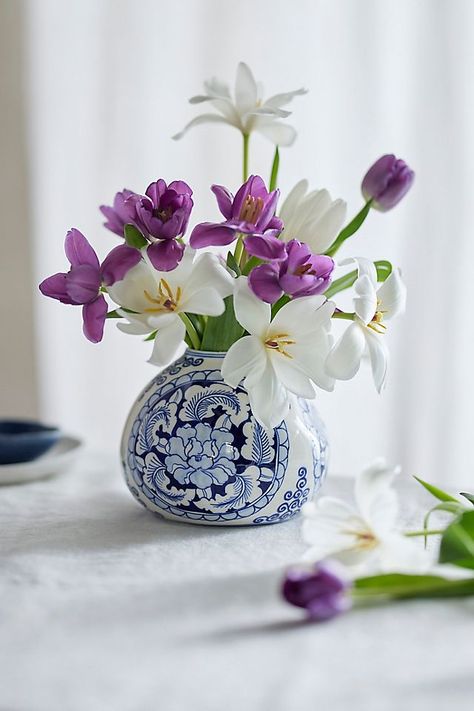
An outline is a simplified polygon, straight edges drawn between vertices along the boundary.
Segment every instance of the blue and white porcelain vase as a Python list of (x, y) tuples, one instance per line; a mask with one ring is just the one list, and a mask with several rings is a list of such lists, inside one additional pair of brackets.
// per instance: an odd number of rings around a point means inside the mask
[(243, 387), (233, 388), (223, 383), (221, 367), (225, 353), (207, 352), (188, 350), (183, 356), (156, 376), (139, 396), (132, 408), (124, 429), (121, 450), (126, 482), (132, 494), (146, 508), (166, 518), (190, 523), (221, 526), (277, 523), (287, 520), (299, 512), (303, 504), (317, 492), (326, 473), (327, 443), (324, 428), (310, 400), (295, 400), (286, 418), (273, 430), (266, 430), (253, 418), (247, 392)]

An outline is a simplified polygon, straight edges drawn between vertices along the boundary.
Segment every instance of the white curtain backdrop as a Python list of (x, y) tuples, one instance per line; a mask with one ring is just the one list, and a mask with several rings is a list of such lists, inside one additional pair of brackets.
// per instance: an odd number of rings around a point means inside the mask
[[(352, 474), (375, 456), (383, 455), (409, 472), (447, 484), (473, 485), (471, 444), (474, 433), (473, 279), (474, 249), (470, 196), (474, 182), (474, 3), (470, 0), (244, 0), (184, 0), (171, 4), (162, 0), (33, 0), (26, 2), (27, 94), (31, 192), (22, 202), (30, 208), (36, 282), (64, 266), (63, 239), (68, 228), (78, 226), (103, 254), (117, 242), (103, 227), (97, 205), (110, 202), (115, 192), (124, 186), (141, 191), (155, 178), (184, 179), (194, 188), (197, 202), (193, 220), (213, 219), (218, 214), (208, 186), (215, 181), (236, 188), (240, 180), (240, 134), (227, 127), (200, 127), (176, 143), (169, 138), (196, 113), (186, 99), (201, 90), (202, 79), (215, 75), (232, 82), (238, 60), (246, 60), (271, 93), (306, 86), (311, 93), (295, 100), (292, 121), (300, 133), (294, 148), (282, 150), (280, 183), (284, 193), (301, 177), (348, 201), (350, 216), (361, 207), (360, 180), (368, 166), (383, 153), (393, 152), (408, 161), (417, 173), (414, 189), (391, 214), (373, 213), (345, 252), (389, 259), (401, 266), (410, 292), (407, 315), (392, 325), (388, 337), (393, 358), (388, 386), (382, 397), (376, 394), (367, 368), (352, 382), (339, 384), (333, 395), (321, 394), (319, 407), (330, 431), (333, 469)], [(104, 342), (95, 346), (83, 340), (79, 311), (36, 296), (36, 340), (41, 414), (104, 450), (116, 450), (128, 408), (143, 385), (155, 374), (146, 361), (151, 345), (119, 333), (110, 322)], [(273, 147), (261, 137), (252, 141), (251, 170), (268, 175)]]

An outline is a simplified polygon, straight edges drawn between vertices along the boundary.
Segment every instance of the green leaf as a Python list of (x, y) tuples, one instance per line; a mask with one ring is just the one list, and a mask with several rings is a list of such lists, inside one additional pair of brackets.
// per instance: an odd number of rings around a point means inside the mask
[(204, 332), (201, 345), (201, 349), (216, 352), (227, 351), (233, 343), (239, 339), (244, 333), (244, 329), (238, 322), (235, 317), (233, 302), (233, 297), (229, 296), (224, 300), (225, 304), (225, 310), (223, 314), (217, 317), (209, 317)]
[(118, 319), (123, 317), (118, 313), (118, 311), (117, 310), (113, 310), (113, 311), (108, 312), (106, 316), (107, 319)]
[(436, 498), (441, 501), (446, 502), (455, 502), (460, 503), (459, 500), (435, 486), (427, 482), (416, 476), (413, 477), (431, 494)]
[(242, 270), (242, 274), (246, 276), (251, 272), (253, 268), (263, 263), (263, 260), (259, 259), (258, 257), (252, 256), (246, 263), (244, 266)]
[(269, 191), (274, 191), (277, 185), (279, 166), (280, 162), (279, 149), (276, 145), (271, 171), (269, 186)]
[(474, 511), (467, 511), (461, 515), (458, 519), (449, 525), (442, 536), (440, 549), (439, 560), (440, 563), (447, 563), (467, 568), (474, 568)]
[(124, 228), (124, 233), (125, 241), (128, 246), (133, 247), (137, 249), (141, 249), (148, 244), (146, 240), (138, 229), (134, 225), (128, 224)]
[(338, 250), (343, 243), (345, 241), (357, 231), (362, 225), (370, 211), (372, 200), (369, 200), (359, 212), (352, 220), (339, 234), (333, 243), (325, 253), (329, 256), (333, 256)]
[(226, 262), (229, 269), (231, 269), (235, 274), (238, 278), (242, 273), (242, 272), (239, 265), (236, 260), (234, 255), (230, 250), (228, 253)]
[(360, 578), (354, 581), (353, 588), (354, 599), (367, 599), (388, 598), (399, 599), (453, 597), (474, 595), (474, 577), (465, 579), (455, 580), (433, 575), (415, 575), (392, 573)]
[(155, 330), (145, 337), (144, 340), (145, 342), (154, 340), (156, 336), (157, 332), (157, 330)]
[(474, 505), (474, 494), (463, 492), (461, 492), (460, 495), (466, 498), (468, 501)]
[[(339, 292), (351, 287), (357, 279), (358, 274), (357, 270), (354, 270), (334, 281), (326, 291), (325, 294), (326, 298), (330, 299), (334, 295)], [(379, 260), (374, 263), (377, 273), (377, 280), (380, 282), (384, 282), (388, 277), (392, 271), (392, 264), (386, 260)]]

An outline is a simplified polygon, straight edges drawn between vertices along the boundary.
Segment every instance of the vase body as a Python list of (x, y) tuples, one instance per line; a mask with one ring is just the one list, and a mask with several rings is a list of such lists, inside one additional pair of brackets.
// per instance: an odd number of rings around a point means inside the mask
[(129, 414), (122, 437), (121, 454), (126, 483), (134, 497), (146, 508), (169, 519), (198, 524), (227, 526), (231, 525), (268, 524), (285, 521), (299, 512), (302, 506), (320, 487), (326, 472), (327, 444), (324, 427), (311, 401), (296, 398), (286, 418), (274, 430), (266, 430), (253, 418), (247, 392), (241, 385), (235, 389), (222, 382), (221, 365), (225, 354), (188, 350), (184, 355), (157, 375), (138, 397)]

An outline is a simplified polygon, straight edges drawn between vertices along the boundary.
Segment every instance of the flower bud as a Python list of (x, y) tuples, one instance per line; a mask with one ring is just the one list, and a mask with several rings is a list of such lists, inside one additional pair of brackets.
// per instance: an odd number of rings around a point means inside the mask
[(394, 207), (404, 196), (410, 188), (414, 179), (414, 173), (403, 160), (397, 158), (392, 153), (381, 157), (373, 164), (366, 174), (362, 182), (362, 192), (364, 197), (367, 201), (371, 199), (373, 207), (383, 212), (387, 211)]
[(282, 595), (287, 602), (295, 606), (305, 609), (311, 619), (317, 621), (325, 621), (351, 608), (351, 599), (349, 593), (349, 583), (345, 577), (342, 567), (338, 566), (333, 562), (324, 562), (310, 568), (292, 568), (287, 571), (282, 588)]

